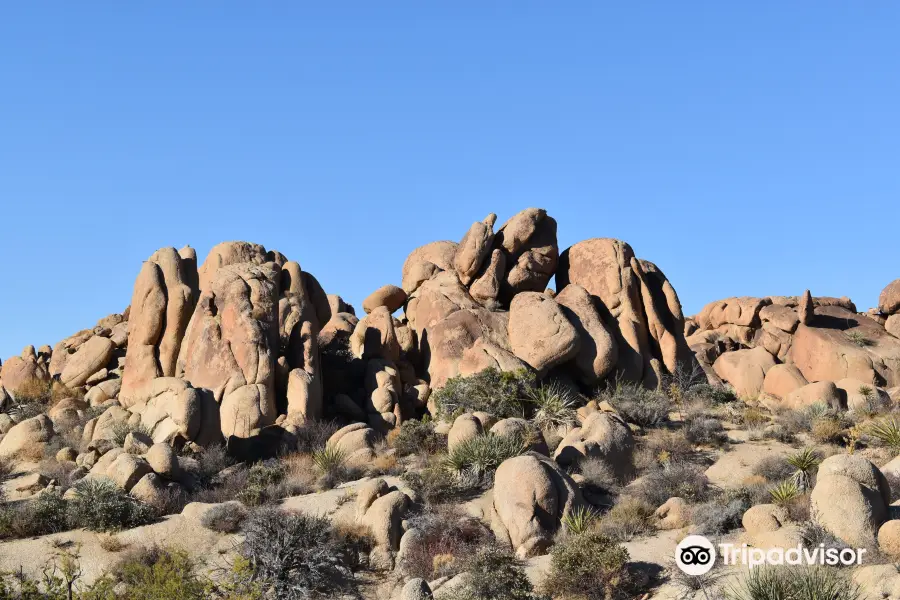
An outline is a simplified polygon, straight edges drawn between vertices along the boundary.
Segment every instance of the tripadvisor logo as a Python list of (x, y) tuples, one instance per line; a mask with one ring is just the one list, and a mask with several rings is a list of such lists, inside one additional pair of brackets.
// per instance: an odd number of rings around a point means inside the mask
[(716, 548), (705, 536), (692, 535), (683, 539), (675, 549), (675, 564), (686, 574), (696, 576), (705, 574), (713, 569), (717, 556), (721, 556), (723, 565), (735, 565), (742, 564), (752, 568), (765, 565), (812, 565), (845, 566), (860, 565), (867, 549), (839, 548), (825, 548), (824, 544), (811, 548), (806, 548), (799, 544), (795, 547), (766, 549), (728, 543), (718, 544), (718, 553)]

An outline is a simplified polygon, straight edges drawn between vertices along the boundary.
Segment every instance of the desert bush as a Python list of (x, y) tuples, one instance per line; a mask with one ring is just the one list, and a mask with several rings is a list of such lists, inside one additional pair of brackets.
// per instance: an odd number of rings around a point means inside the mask
[(658, 507), (671, 497), (681, 497), (690, 502), (701, 502), (707, 499), (710, 491), (708, 480), (699, 466), (685, 463), (671, 463), (647, 473), (635, 486), (633, 493), (650, 505)]
[(696, 417), (686, 418), (684, 428), (684, 434), (687, 440), (694, 444), (701, 445), (716, 446), (720, 446), (727, 442), (727, 435), (720, 420), (702, 415)]
[(456, 575), (463, 569), (467, 558), (475, 554), (479, 548), (495, 543), (490, 531), (476, 519), (466, 516), (455, 505), (443, 504), (424, 511), (409, 518), (410, 528), (414, 528), (418, 533), (414, 542), (404, 554), (402, 569), (412, 577), (420, 577), (428, 581), (441, 577)]
[(12, 505), (0, 505), (0, 539), (15, 539), (43, 535), (69, 530), (68, 504), (57, 490), (45, 490), (36, 499)]
[(685, 463), (694, 458), (697, 453), (692, 444), (685, 436), (684, 430), (668, 431), (659, 429), (652, 431), (647, 435), (638, 439), (638, 451), (635, 458), (635, 465), (640, 471), (657, 468), (661, 465), (672, 463)]
[(490, 433), (474, 436), (462, 442), (453, 448), (446, 458), (447, 468), (461, 477), (470, 477), (488, 486), (492, 481), (494, 473), (503, 461), (524, 453), (527, 449), (527, 444), (520, 436), (514, 435), (501, 436)]
[(534, 385), (534, 375), (526, 371), (503, 372), (490, 368), (470, 376), (457, 376), (448, 380), (444, 387), (431, 393), (439, 416), (454, 417), (465, 412), (486, 411), (499, 418), (516, 417), (524, 417), (524, 399), (529, 391)]
[(584, 534), (565, 538), (555, 545), (551, 553), (551, 562), (549, 571), (543, 585), (543, 592), (554, 597), (575, 598), (586, 600), (607, 600), (636, 597), (633, 581), (628, 570), (629, 556), (627, 550), (605, 535), (595, 532), (588, 532)]
[(423, 452), (427, 454), (435, 454), (446, 450), (446, 437), (435, 432), (433, 422), (427, 416), (421, 420), (412, 419), (404, 421), (396, 434), (392, 435), (390, 439), (392, 445), (400, 456), (404, 456)]
[(68, 517), (70, 526), (84, 528), (94, 531), (115, 531), (120, 529), (136, 527), (150, 522), (155, 515), (152, 508), (135, 499), (108, 479), (89, 478), (78, 482), (74, 486), (75, 494), (68, 504)]
[(705, 401), (712, 405), (721, 405), (735, 402), (739, 399), (732, 389), (726, 386), (718, 385), (712, 385), (708, 383), (701, 383), (691, 387), (689, 396), (695, 398)]
[(239, 492), (237, 499), (248, 506), (258, 506), (272, 500), (277, 499), (273, 493), (285, 477), (285, 467), (275, 459), (253, 464), (248, 471), (245, 487)]
[(814, 440), (820, 443), (825, 443), (838, 444), (845, 441), (845, 426), (840, 419), (830, 416), (825, 416), (813, 420), (811, 428), (811, 435)]
[(860, 331), (854, 330), (849, 330), (844, 333), (850, 341), (856, 345), (860, 347), (864, 347), (872, 345), (873, 343), (865, 334)]
[(266, 592), (280, 599), (299, 600), (326, 596), (340, 590), (348, 590), (351, 586), (352, 575), (345, 565), (346, 561), (345, 552), (326, 518), (287, 512), (272, 508), (264, 508), (251, 513), (244, 525), (245, 539), (239, 551), (249, 562), (257, 580), (264, 587)]
[(534, 425), (541, 430), (554, 430), (562, 427), (575, 426), (577, 414), (575, 409), (579, 402), (579, 396), (568, 387), (556, 381), (526, 390), (525, 399), (530, 406)]
[(761, 476), (753, 476), (748, 478), (737, 487), (724, 490), (721, 495), (724, 503), (734, 499), (738, 499), (746, 503), (748, 507), (760, 504), (772, 502), (770, 494), (771, 484)]
[(132, 558), (119, 564), (116, 569), (116, 574), (121, 583), (118, 590), (123, 592), (123, 596), (131, 600), (203, 600), (209, 598), (207, 581), (199, 575), (195, 564), (187, 552), (179, 549), (155, 549), (151, 556), (146, 555), (139, 559)]
[(198, 452), (189, 456), (196, 460), (198, 464), (198, 472), (197, 474), (198, 484), (204, 487), (208, 487), (212, 485), (213, 480), (218, 473), (234, 464), (233, 459), (228, 455), (226, 447), (220, 443), (203, 448)]
[(336, 431), (340, 429), (340, 425), (337, 421), (313, 420), (309, 420), (296, 432), (297, 442), (297, 451), (303, 453), (312, 453), (321, 450), (325, 447), (327, 441)]
[(507, 551), (499, 548), (487, 546), (481, 549), (465, 561), (464, 569), (470, 576), (464, 584), (442, 597), (446, 600), (539, 600), (540, 596), (534, 593), (533, 587), (525, 573), (522, 563)]
[(116, 535), (109, 533), (102, 533), (97, 536), (100, 547), (107, 552), (115, 553), (121, 551), (128, 546)]
[(622, 382), (617, 382), (615, 386), (608, 389), (599, 396), (598, 400), (605, 400), (615, 408), (625, 420), (636, 424), (642, 427), (651, 427), (659, 425), (668, 420), (668, 415), (673, 409), (673, 401), (662, 392), (654, 389), (649, 389), (638, 383)]
[(839, 600), (857, 600), (863, 597), (858, 587), (837, 570), (820, 567), (808, 567), (804, 568), (794, 567), (764, 567), (751, 570), (740, 583), (730, 586), (725, 593), (727, 600), (803, 600), (816, 599)]
[(410, 470), (402, 475), (403, 480), (407, 483), (426, 504), (434, 504), (449, 500), (469, 493), (477, 489), (480, 482), (463, 479), (446, 467), (446, 456), (436, 454), (424, 468), (417, 470)]
[(14, 402), (19, 404), (30, 403), (36, 403), (46, 405), (50, 403), (53, 398), (52, 382), (34, 378), (23, 382), (19, 385), (15, 395)]
[(127, 421), (119, 421), (113, 427), (113, 440), (116, 445), (120, 447), (124, 445), (125, 440), (129, 433), (137, 433), (145, 435), (152, 438), (152, 431), (141, 423), (131, 423)]
[(651, 519), (656, 507), (639, 498), (624, 495), (601, 519), (599, 525), (599, 531), (617, 541), (628, 541), (636, 536), (650, 532), (654, 528)]
[(799, 496), (801, 493), (794, 481), (790, 480), (785, 480), (773, 487), (770, 491), (770, 495), (773, 503), (777, 505), (782, 505), (786, 504)]
[(753, 474), (762, 477), (768, 481), (775, 482), (783, 480), (793, 475), (796, 469), (788, 463), (785, 457), (777, 455), (768, 456), (761, 460), (753, 469)]
[(350, 479), (355, 471), (347, 467), (346, 454), (342, 449), (335, 447), (326, 447), (321, 450), (314, 452), (312, 456), (313, 463), (318, 471), (320, 475), (318, 482), (320, 489), (330, 489), (335, 487), (341, 483)]
[(693, 507), (691, 511), (691, 521), (693, 525), (693, 532), (705, 535), (720, 535), (742, 526), (742, 519), (744, 512), (752, 506), (745, 500), (741, 498), (717, 498), (717, 499), (699, 504)]
[(240, 527), (247, 515), (246, 509), (238, 504), (224, 503), (212, 507), (204, 514), (201, 520), (201, 524), (207, 528), (220, 533), (233, 533), (239, 530)]
[(621, 489), (622, 482), (613, 470), (607, 461), (598, 458), (588, 457), (578, 461), (578, 469), (584, 479), (583, 487), (600, 493), (618, 494)]

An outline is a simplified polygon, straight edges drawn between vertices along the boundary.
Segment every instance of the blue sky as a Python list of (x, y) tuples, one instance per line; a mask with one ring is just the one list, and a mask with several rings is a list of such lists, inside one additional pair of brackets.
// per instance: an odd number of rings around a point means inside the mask
[(0, 358), (20, 352), (23, 345), (52, 343), (127, 305), (141, 262), (159, 247), (192, 244), (201, 258), (218, 241), (244, 239), (280, 250), (358, 307), (372, 288), (399, 281), (402, 262), (412, 248), (435, 239), (460, 239), (470, 223), (496, 211), (501, 221), (526, 206), (544, 206), (558, 221), (561, 248), (588, 237), (609, 236), (627, 240), (639, 256), (656, 262), (673, 282), (689, 314), (710, 300), (731, 295), (800, 294), (807, 286), (817, 295), (850, 295), (863, 310), (875, 304), (880, 289), (900, 274), (900, 77), (900, 4), (884, 2), (660, 2), (628, 3), (462, 2), (44, 2), (5, 2), (0, 12)]

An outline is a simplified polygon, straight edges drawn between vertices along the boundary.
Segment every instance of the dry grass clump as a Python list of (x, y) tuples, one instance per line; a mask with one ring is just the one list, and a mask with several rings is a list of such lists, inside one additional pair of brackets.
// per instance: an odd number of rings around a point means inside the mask
[(652, 519), (656, 507), (638, 497), (628, 496), (622, 496), (616, 504), (605, 514), (601, 517), (598, 528), (601, 533), (617, 541), (628, 541), (639, 535), (645, 534), (654, 530)]
[(641, 499), (651, 506), (658, 507), (671, 497), (680, 497), (690, 502), (700, 502), (706, 500), (712, 492), (702, 467), (687, 463), (670, 463), (652, 470), (642, 477), (640, 481), (630, 488), (630, 493)]
[(114, 553), (119, 552), (126, 548), (127, 546), (117, 535), (110, 533), (100, 533), (97, 537), (101, 548), (108, 552)]
[(697, 452), (691, 442), (687, 438), (683, 430), (673, 431), (659, 429), (650, 431), (646, 436), (638, 438), (638, 447), (635, 456), (635, 466), (640, 471), (656, 468), (666, 463), (684, 463), (689, 462), (697, 456)]
[(597, 397), (597, 401), (606, 401), (615, 408), (625, 420), (643, 427), (653, 427), (658, 426), (668, 420), (669, 413), (675, 408), (673, 400), (660, 390), (646, 388), (642, 384), (636, 383), (617, 381), (615, 386), (608, 388)]
[(494, 543), (493, 534), (478, 521), (464, 514), (457, 505), (441, 504), (426, 510), (410, 519), (410, 528), (414, 528), (418, 533), (412, 544), (404, 554), (402, 568), (410, 577), (420, 577), (429, 581), (442, 577), (455, 575), (460, 572), (467, 558), (477, 552), (479, 548)]

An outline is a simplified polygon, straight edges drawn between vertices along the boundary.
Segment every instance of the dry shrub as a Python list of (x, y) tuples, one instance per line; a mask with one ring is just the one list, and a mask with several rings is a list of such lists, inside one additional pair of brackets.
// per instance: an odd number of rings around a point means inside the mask
[(814, 440), (821, 443), (841, 444), (845, 439), (845, 428), (843, 423), (838, 419), (830, 417), (823, 417), (814, 420), (812, 424), (811, 435)]
[(671, 463), (647, 473), (629, 492), (653, 507), (658, 507), (671, 497), (681, 497), (690, 502), (700, 502), (706, 500), (710, 493), (709, 483), (702, 467), (686, 463)]
[(601, 459), (592, 457), (588, 457), (578, 462), (578, 468), (584, 480), (583, 487), (599, 493), (616, 494), (621, 490), (621, 481), (607, 462)]
[(247, 516), (247, 510), (242, 505), (235, 503), (225, 503), (209, 508), (203, 516), (200, 523), (207, 528), (220, 533), (233, 533), (239, 530), (241, 525)]
[(395, 453), (390, 452), (388, 453), (379, 453), (369, 467), (369, 473), (374, 476), (381, 475), (397, 475), (403, 470), (399, 467), (397, 457)]
[(109, 533), (102, 533), (97, 536), (101, 548), (108, 552), (115, 553), (121, 551), (128, 546), (119, 539), (117, 535)]
[(680, 463), (690, 461), (696, 454), (693, 444), (686, 438), (683, 430), (676, 431), (654, 430), (647, 435), (639, 439), (638, 451), (635, 458), (635, 466), (641, 471), (657, 467), (661, 464), (671, 462)]
[(639, 498), (630, 496), (624, 496), (600, 519), (599, 531), (605, 535), (617, 541), (627, 541), (638, 535), (653, 531), (652, 517), (656, 507)]
[(461, 563), (483, 546), (493, 542), (490, 532), (477, 520), (465, 516), (458, 506), (443, 504), (410, 518), (410, 526), (418, 531), (419, 535), (404, 556), (403, 570), (413, 577), (420, 577), (429, 581), (439, 577), (456, 575), (461, 569)]
[(756, 465), (753, 470), (753, 475), (758, 475), (770, 482), (777, 482), (788, 478), (792, 476), (795, 470), (787, 461), (785, 457), (781, 456), (767, 456)]

